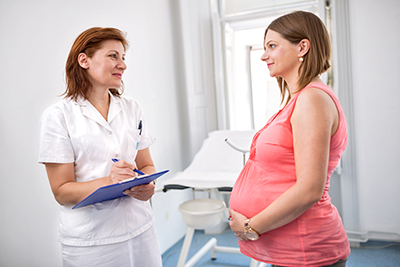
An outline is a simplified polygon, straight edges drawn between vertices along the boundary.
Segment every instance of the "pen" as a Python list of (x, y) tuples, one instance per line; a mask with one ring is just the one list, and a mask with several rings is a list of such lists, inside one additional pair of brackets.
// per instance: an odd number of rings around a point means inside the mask
[(139, 135), (141, 135), (142, 131), (142, 121), (141, 119), (138, 126), (138, 130), (140, 130)]
[[(141, 175), (145, 175), (145, 173), (144, 173), (139, 170), (135, 168), (134, 170), (133, 168), (133, 171)], [(112, 161), (114, 162), (118, 162), (119, 160), (115, 158), (113, 158)]]

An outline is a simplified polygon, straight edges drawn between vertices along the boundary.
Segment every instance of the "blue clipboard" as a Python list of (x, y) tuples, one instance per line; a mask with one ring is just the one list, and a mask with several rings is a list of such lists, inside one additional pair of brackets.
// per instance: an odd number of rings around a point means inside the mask
[(168, 172), (170, 170), (167, 170), (148, 175), (139, 176), (133, 179), (128, 179), (119, 183), (114, 184), (102, 187), (99, 188), (80, 202), (71, 209), (79, 208), (93, 204), (122, 197), (127, 196), (122, 192), (132, 187), (140, 185), (149, 183)]

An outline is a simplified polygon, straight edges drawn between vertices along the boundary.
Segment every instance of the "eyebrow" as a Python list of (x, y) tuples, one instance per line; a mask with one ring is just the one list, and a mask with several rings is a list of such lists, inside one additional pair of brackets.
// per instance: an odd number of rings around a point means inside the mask
[[(114, 49), (108, 51), (110, 52), (114, 52), (119, 55), (120, 53), (116, 50), (112, 50)], [(123, 53), (122, 56), (125, 56), (125, 53)]]

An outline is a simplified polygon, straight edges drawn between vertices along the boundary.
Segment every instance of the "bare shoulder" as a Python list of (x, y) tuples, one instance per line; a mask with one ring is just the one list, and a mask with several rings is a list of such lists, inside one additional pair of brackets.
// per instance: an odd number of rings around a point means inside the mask
[(326, 127), (330, 128), (334, 133), (337, 127), (338, 121), (338, 111), (334, 101), (329, 94), (322, 90), (318, 88), (309, 87), (300, 92), (293, 113), (291, 120), (293, 124), (296, 121), (304, 125), (314, 126), (318, 125), (321, 127)]
[(335, 104), (333, 100), (329, 94), (318, 88), (310, 87), (302, 90), (299, 95), (296, 104), (296, 109), (300, 109), (306, 112), (307, 110), (311, 112), (328, 112), (328, 113), (332, 112), (336, 113), (337, 109)]
[(299, 96), (297, 102), (305, 102), (309, 104), (315, 103), (316, 104), (320, 103), (327, 104), (331, 103), (331, 104), (335, 105), (333, 100), (330, 95), (326, 92), (318, 88), (313, 87), (309, 87), (307, 88), (306, 88), (301, 91)]

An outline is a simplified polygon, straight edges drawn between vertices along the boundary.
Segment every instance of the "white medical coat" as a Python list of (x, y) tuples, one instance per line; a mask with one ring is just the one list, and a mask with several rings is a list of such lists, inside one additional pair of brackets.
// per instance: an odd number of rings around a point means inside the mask
[[(76, 182), (82, 182), (104, 177), (109, 175), (113, 163), (112, 158), (124, 159), (128, 162), (134, 163), (137, 151), (149, 147), (154, 141), (148, 130), (147, 125), (139, 106), (135, 101), (122, 97), (116, 97), (110, 94), (110, 105), (107, 122), (88, 100), (79, 97), (77, 101), (65, 99), (49, 107), (43, 112), (40, 123), (40, 140), (39, 163), (74, 163)], [(86, 246), (108, 244), (121, 242), (134, 237), (150, 228), (154, 223), (154, 218), (148, 201), (144, 202), (128, 196), (72, 210), (72, 206), (60, 206), (60, 217), (59, 240), (63, 245), (80, 246)], [(142, 128), (138, 129), (141, 121)]]

